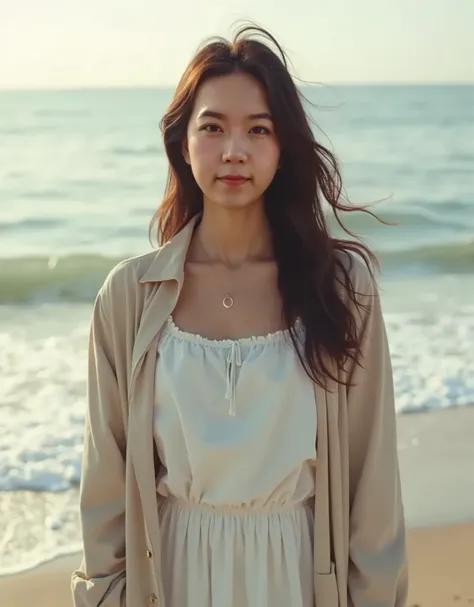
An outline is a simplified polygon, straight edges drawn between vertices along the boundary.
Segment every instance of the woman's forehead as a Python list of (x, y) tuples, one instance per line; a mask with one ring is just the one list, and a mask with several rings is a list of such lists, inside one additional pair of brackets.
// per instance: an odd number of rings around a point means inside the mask
[(213, 113), (215, 118), (226, 119), (234, 117), (239, 117), (245, 119), (251, 119), (256, 116), (260, 117), (264, 114), (271, 115), (265, 96), (265, 92), (261, 84), (248, 74), (237, 73), (209, 79), (201, 85), (196, 96), (193, 113), (195, 117), (209, 117)]

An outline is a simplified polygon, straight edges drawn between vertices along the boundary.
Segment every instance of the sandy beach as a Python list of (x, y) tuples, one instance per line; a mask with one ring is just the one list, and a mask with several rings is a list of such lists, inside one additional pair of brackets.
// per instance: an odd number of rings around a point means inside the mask
[[(408, 538), (410, 573), (410, 589), (408, 606), (413, 607), (473, 607), (474, 600), (474, 523), (469, 523), (410, 531)], [(5, 607), (29, 607), (33, 604), (37, 607), (64, 607), (72, 605), (70, 590), (70, 573), (79, 561), (79, 555), (53, 561), (28, 573), (7, 577), (0, 580), (0, 606)]]
[[(436, 413), (407, 415), (399, 417), (399, 438), (400, 460), (408, 533), (408, 552), (410, 572), (410, 589), (408, 605), (412, 607), (474, 607), (474, 442), (471, 437), (474, 426), (474, 406)], [(65, 607), (72, 605), (70, 590), (70, 576), (81, 557), (77, 554), (51, 561), (27, 572), (0, 578), (0, 607)]]

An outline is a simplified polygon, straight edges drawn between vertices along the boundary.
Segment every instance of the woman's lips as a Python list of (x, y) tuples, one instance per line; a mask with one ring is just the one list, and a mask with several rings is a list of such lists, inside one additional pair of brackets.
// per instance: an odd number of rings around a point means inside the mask
[(239, 176), (227, 176), (220, 178), (221, 179), (219, 180), (228, 185), (234, 186), (238, 186), (243, 184), (247, 182), (248, 180), (247, 178)]

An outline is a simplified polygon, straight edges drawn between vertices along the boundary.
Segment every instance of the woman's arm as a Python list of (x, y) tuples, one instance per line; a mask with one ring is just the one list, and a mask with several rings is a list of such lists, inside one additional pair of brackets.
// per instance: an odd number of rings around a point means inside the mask
[(355, 364), (349, 378), (352, 385), (348, 390), (350, 489), (350, 531), (348, 585), (348, 603), (354, 607), (402, 607), (407, 603), (408, 575), (406, 558), (405, 529), (398, 460), (396, 422), (392, 369), (386, 333), (377, 286), (366, 268), (360, 271), (355, 286), (368, 310), (361, 312), (359, 326), (362, 339), (362, 367)]
[(116, 373), (114, 346), (108, 320), (108, 313), (103, 295), (100, 291), (95, 303), (90, 333), (88, 379), (88, 408), (86, 418), (84, 447), (80, 493), (80, 509), (83, 544), (83, 558), (80, 566), (72, 575), (71, 586), (74, 607), (119, 607), (125, 605), (125, 456), (126, 440), (120, 396)]

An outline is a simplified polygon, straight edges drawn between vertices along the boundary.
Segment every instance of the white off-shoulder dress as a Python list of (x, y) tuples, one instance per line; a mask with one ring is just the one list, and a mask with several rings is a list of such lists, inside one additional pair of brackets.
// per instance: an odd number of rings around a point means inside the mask
[(313, 537), (316, 448), (316, 408), (313, 384), (306, 374), (290, 341), (288, 331), (237, 340), (211, 340), (181, 331), (170, 318), (162, 333), (157, 360), (153, 430), (158, 451), (163, 467), (157, 481), (157, 501), (162, 539), (162, 574), (166, 607), (314, 607)]

